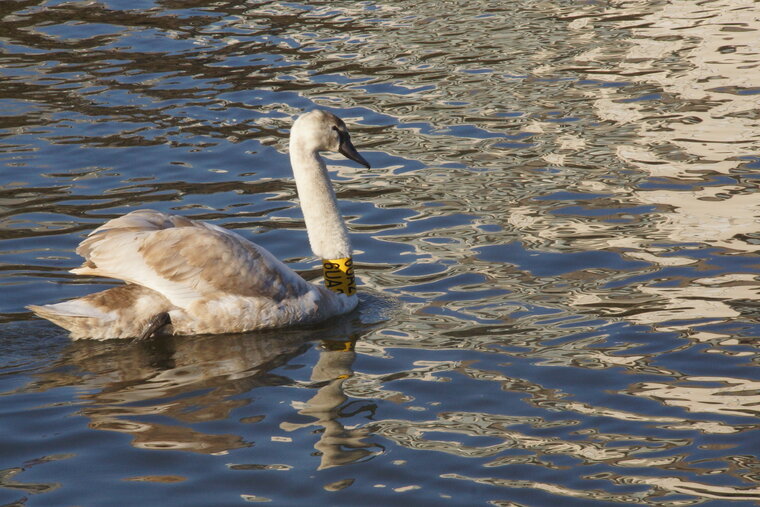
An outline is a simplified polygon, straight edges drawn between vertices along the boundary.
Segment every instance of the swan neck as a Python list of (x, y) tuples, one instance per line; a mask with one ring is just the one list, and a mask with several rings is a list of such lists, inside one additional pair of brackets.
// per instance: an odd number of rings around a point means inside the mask
[(292, 136), (290, 143), (290, 155), (292, 167), (309, 240), (312, 251), (318, 257), (325, 260), (351, 258), (352, 250), (343, 218), (340, 212), (334, 190), (329, 178), (325, 164), (316, 150), (306, 148), (297, 136)]

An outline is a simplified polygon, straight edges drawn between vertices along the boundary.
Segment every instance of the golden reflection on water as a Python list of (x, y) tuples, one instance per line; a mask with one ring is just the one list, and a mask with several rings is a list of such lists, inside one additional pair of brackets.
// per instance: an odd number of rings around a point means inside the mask
[[(711, 413), (748, 417), (757, 417), (760, 412), (760, 382), (743, 379), (712, 377), (684, 377), (681, 382), (698, 384), (696, 385), (678, 385), (655, 383), (645, 383), (634, 386), (630, 391), (639, 395), (653, 398), (668, 405), (683, 407), (692, 412)], [(699, 386), (700, 383), (719, 384), (718, 387)]]
[[(749, 500), (757, 500), (760, 496), (760, 488), (739, 488), (716, 486), (712, 486), (706, 489), (704, 484), (687, 481), (674, 477), (670, 478), (650, 477), (635, 477), (627, 476), (621, 479), (608, 475), (589, 476), (590, 479), (601, 479), (612, 480), (619, 484), (643, 484), (656, 487), (658, 493), (650, 495), (646, 493), (632, 494), (612, 494), (600, 489), (588, 490), (574, 489), (555, 484), (524, 480), (510, 480), (493, 477), (469, 477), (457, 474), (445, 474), (446, 478), (460, 479), (481, 484), (495, 485), (510, 488), (535, 488), (558, 495), (589, 500), (599, 500), (620, 503), (644, 503), (656, 505), (673, 505), (669, 502), (659, 500), (660, 492), (667, 494), (682, 494), (695, 495), (703, 498), (720, 499), (728, 501)], [(495, 504), (500, 505), (497, 500)]]
[[(697, 189), (671, 190), (642, 190), (608, 181), (589, 180), (576, 182), (579, 191), (619, 195), (624, 202), (656, 206), (657, 212), (620, 235), (620, 224), (547, 215), (529, 204), (511, 208), (509, 222), (542, 245), (569, 244), (578, 249), (621, 248), (625, 256), (663, 266), (698, 264), (699, 258), (690, 258), (688, 249), (679, 249), (677, 256), (663, 243), (680, 244), (699, 243), (725, 249), (727, 254), (754, 253), (758, 247), (745, 239), (757, 232), (760, 202), (752, 186), (736, 184), (698, 188), (698, 183), (711, 174), (732, 174), (760, 151), (760, 127), (757, 116), (757, 94), (740, 92), (755, 89), (760, 43), (757, 33), (760, 23), (754, 1), (722, 1), (703, 3), (683, 1), (661, 4), (651, 13), (649, 1), (609, 5), (603, 18), (621, 16), (618, 28), (630, 30), (632, 35), (622, 46), (598, 45), (573, 58), (599, 79), (622, 82), (634, 79), (662, 98), (658, 100), (620, 101), (615, 88), (594, 89), (594, 108), (599, 119), (633, 131), (613, 151), (618, 161), (653, 177), (694, 183)], [(737, 300), (757, 300), (760, 293), (753, 274), (691, 280), (676, 287), (639, 286), (640, 300), (654, 302), (658, 308), (627, 317), (638, 323), (653, 324), (666, 330), (675, 328), (667, 322), (677, 319), (702, 318), (727, 319), (740, 315), (731, 304)], [(556, 165), (572, 162), (564, 156), (583, 147), (578, 155), (587, 153), (594, 140), (575, 135), (560, 137), (560, 151), (543, 157)], [(587, 290), (570, 296), (570, 303), (603, 311), (606, 304), (614, 308), (618, 294)], [(594, 17), (579, 16), (569, 25), (590, 42), (596, 37)], [(547, 63), (540, 71), (550, 75), (562, 70)], [(630, 21), (623, 15), (637, 13)]]

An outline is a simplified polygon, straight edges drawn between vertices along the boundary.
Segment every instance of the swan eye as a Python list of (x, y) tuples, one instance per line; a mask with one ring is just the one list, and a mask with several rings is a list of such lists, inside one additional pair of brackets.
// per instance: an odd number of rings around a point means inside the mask
[(349, 137), (347, 132), (345, 131), (340, 130), (337, 126), (332, 126), (332, 130), (333, 130), (337, 133), (338, 139), (341, 144), (345, 142)]

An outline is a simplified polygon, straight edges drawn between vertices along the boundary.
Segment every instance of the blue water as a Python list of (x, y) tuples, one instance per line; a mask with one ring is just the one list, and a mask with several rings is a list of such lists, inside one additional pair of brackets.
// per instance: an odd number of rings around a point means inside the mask
[[(741, 0), (688, 3), (470, 2), (446, 5), (430, 1), (273, 3), (41, 1), (0, 4), (0, 505), (50, 506), (151, 505), (212, 506), (267, 502), (277, 505), (754, 505), (760, 500), (758, 335), (760, 198), (756, 194), (760, 135), (756, 114), (758, 9)], [(241, 335), (170, 337), (145, 343), (76, 341), (23, 308), (89, 294), (118, 282), (69, 274), (82, 261), (73, 250), (87, 233), (108, 219), (145, 207), (221, 224), (264, 246), (308, 279), (317, 279), (319, 263), (309, 248), (287, 155), (287, 136), (294, 117), (318, 106), (342, 116), (372, 170), (330, 157), (330, 172), (352, 237), (361, 302), (357, 312), (316, 326)]]

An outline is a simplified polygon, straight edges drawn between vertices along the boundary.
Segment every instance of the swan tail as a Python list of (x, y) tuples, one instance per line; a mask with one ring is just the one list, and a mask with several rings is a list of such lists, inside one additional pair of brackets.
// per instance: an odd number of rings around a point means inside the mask
[(48, 305), (30, 305), (26, 307), (39, 316), (69, 331), (71, 339), (91, 339), (102, 340), (114, 338), (129, 338), (141, 336), (150, 325), (157, 312), (168, 312), (173, 306), (161, 295), (147, 288), (135, 285), (123, 285), (79, 298)]
[(96, 330), (106, 328), (113, 317), (104, 314), (94, 307), (90, 305), (83, 298), (79, 300), (72, 300), (60, 303), (47, 305), (30, 305), (26, 307), (37, 315), (69, 331), (73, 340), (88, 337), (96, 337)]

